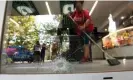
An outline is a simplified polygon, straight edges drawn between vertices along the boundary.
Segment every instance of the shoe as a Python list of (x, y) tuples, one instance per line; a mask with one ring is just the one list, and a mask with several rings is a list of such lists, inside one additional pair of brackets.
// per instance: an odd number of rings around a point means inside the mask
[(80, 63), (84, 63), (89, 61), (88, 58), (84, 57), (83, 57), (80, 62)]
[(89, 58), (88, 61), (88, 62), (92, 63), (93, 61), (93, 60)]

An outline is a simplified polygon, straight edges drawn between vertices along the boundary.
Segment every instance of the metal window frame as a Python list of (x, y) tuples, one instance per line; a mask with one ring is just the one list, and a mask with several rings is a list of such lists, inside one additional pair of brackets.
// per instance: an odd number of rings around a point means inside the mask
[(2, 74), (1, 69), (1, 57), (3, 49), (3, 43), (5, 30), (6, 26), (6, 22), (8, 14), (8, 9), (9, 11), (8, 7), (9, 9), (9, 5), (11, 1), (5, 1), (6, 3), (5, 4), (5, 8), (3, 18), (2, 26), (0, 27), (2, 27), (0, 31), (0, 36), (1, 34), (0, 39), (0, 74)]

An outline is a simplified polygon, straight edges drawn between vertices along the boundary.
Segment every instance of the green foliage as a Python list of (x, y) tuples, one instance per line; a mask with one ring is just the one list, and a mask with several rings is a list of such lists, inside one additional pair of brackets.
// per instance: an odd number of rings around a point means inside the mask
[(43, 24), (43, 28), (45, 29), (45, 34), (47, 34), (51, 35), (51, 36), (56, 34), (57, 31), (56, 30), (55, 25), (54, 25), (50, 23), (46, 23), (48, 24)]
[[(33, 47), (33, 46), (38, 39), (39, 39), (38, 34), (39, 36), (39, 32), (38, 29), (39, 31), (39, 26), (35, 26), (34, 21), (35, 23), (35, 17), (33, 16), (10, 16), (8, 19), (8, 26), (6, 36), (6, 41), (7, 45), (9, 45), (8, 43), (11, 41), (15, 42), (12, 44), (17, 46), (20, 45), (24, 46), (29, 49), (31, 50)], [(16, 22), (11, 21), (13, 20)]]

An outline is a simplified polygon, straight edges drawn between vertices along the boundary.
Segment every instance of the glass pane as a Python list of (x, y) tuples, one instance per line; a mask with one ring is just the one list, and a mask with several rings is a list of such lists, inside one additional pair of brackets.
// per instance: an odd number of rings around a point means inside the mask
[(2, 73), (9, 74), (31, 74), (58, 73), (56, 74), (62, 73), (66, 74), (67, 73), (76, 73), (107, 72), (126, 71), (133, 70), (131, 65), (133, 60), (132, 46), (133, 42), (132, 36), (133, 34), (133, 23), (132, 2), (130, 1), (84, 1), (84, 3), (81, 1), (79, 2), (71, 1), (17, 1), (12, 1), (11, 6), (12, 4), (12, 9), (8, 9), (8, 6), (6, 11), (10, 12), (10, 15), (6, 16), (5, 24), (3, 27), (5, 28), (3, 38), (2, 53), (1, 55)]

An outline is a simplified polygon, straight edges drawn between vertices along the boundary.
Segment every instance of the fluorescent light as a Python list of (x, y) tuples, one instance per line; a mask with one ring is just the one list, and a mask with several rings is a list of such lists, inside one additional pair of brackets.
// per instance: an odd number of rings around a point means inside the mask
[(15, 24), (16, 24), (17, 27), (19, 27), (19, 24), (11, 18), (10, 17), (10, 21), (11, 21)]
[(121, 20), (122, 20), (126, 17), (123, 16), (121, 16)]
[(47, 1), (45, 2), (49, 15), (52, 15), (51, 12), (48, 2)]
[(89, 15), (91, 15), (93, 12), (96, 6), (97, 6), (98, 0), (96, 0), (91, 10), (90, 11)]
[(106, 32), (108, 29), (105, 29)]
[(133, 16), (130, 16), (130, 18), (133, 18)]

